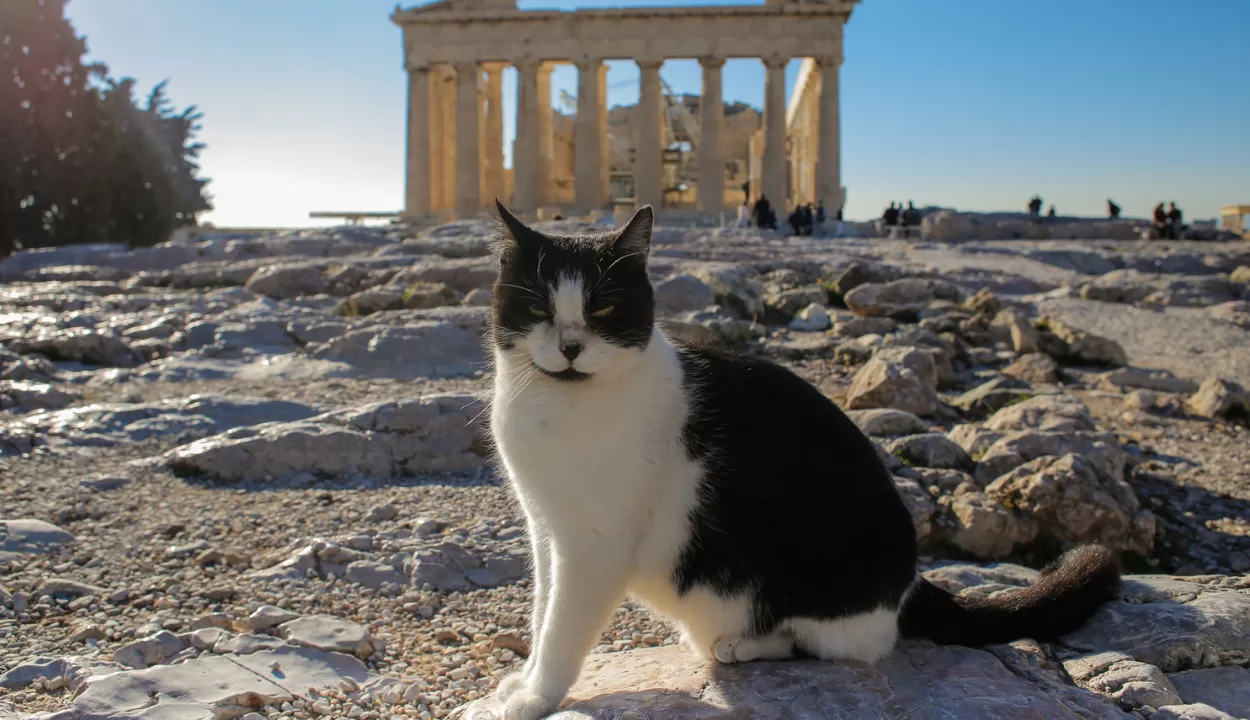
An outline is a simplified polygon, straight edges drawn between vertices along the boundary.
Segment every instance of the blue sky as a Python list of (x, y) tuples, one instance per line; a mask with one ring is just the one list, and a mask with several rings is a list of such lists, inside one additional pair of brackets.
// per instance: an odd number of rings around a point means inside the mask
[[(1244, 79), (1250, 68), (1250, 0), (1048, 0), (863, 0), (848, 25), (842, 79), (843, 180), (848, 189), (848, 218), (874, 217), (892, 199), (978, 210), (1020, 210), (1035, 191), (1062, 214), (1101, 215), (1110, 196), (1129, 214), (1143, 216), (1158, 201), (1177, 200), (1189, 218), (1213, 218), (1222, 204), (1250, 202), (1250, 102)], [(107, 63), (115, 76), (135, 76), (143, 89), (167, 77), (174, 102), (198, 105), (204, 113), (204, 168), (218, 209), (206, 218), (220, 225), (307, 226), (309, 210), (394, 210), (402, 204), (406, 76), (401, 69), (400, 31), (388, 19), (395, 0), (71, 0), (68, 13), (96, 59)], [(724, 68), (725, 98), (762, 105), (764, 68), (756, 61), (734, 60)], [(609, 103), (635, 102), (638, 73), (632, 63), (611, 64)], [(676, 91), (699, 92), (699, 66), (692, 60), (666, 62), (661, 74)], [(522, 9), (660, 5), (664, 2), (521, 0)], [(576, 89), (576, 70), (568, 66), (553, 73), (553, 92)], [(505, 77), (505, 115), (511, 136), (516, 83), (510, 70)], [(786, 73), (791, 84), (797, 72), (797, 61)]]

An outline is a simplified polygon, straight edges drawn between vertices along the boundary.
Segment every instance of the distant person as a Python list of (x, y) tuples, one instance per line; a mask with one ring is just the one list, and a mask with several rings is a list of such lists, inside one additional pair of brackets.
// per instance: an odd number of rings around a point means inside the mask
[(825, 226), (827, 219), (826, 211), (823, 202), (818, 202), (816, 207), (814, 219), (814, 234), (819, 237), (823, 237), (825, 233)]
[(808, 236), (813, 235), (814, 225), (814, 215), (811, 203), (809, 203), (801, 206), (799, 219), (802, 227), (802, 234)]
[(911, 228), (918, 227), (920, 223), (920, 213), (915, 207), (913, 201), (909, 201), (906, 209), (902, 210), (901, 215), (901, 224), (903, 228), (903, 236), (906, 238), (911, 236)]
[(1108, 213), (1108, 217), (1112, 219), (1116, 219), (1120, 217), (1121, 211), (1121, 207), (1108, 197), (1107, 201)]
[(738, 207), (737, 220), (737, 226), (741, 228), (751, 227), (751, 210), (747, 201), (745, 201)]
[(891, 202), (890, 206), (883, 212), (882, 219), (886, 228), (891, 228), (898, 225), (900, 212), (896, 207), (895, 203)]
[(1166, 216), (1169, 229), (1169, 236), (1173, 239), (1179, 240), (1183, 239), (1184, 231), (1182, 220), (1183, 219), (1182, 212), (1173, 201), (1169, 203), (1169, 208)]
[[(771, 205), (766, 196), (761, 195), (754, 205), (754, 214), (757, 228), (770, 228), (770, 219), (772, 216)], [(771, 225), (775, 228), (775, 222)]]
[(742, 184), (741, 188), (744, 193), (744, 199), (743, 204), (745, 205), (749, 203), (750, 187), (750, 181), (748, 180)]
[(1164, 203), (1160, 202), (1155, 207), (1152, 214), (1152, 219), (1153, 225), (1158, 233), (1160, 238), (1166, 238), (1169, 230), (1168, 216), (1165, 210)]
[(1056, 217), (1056, 209), (1054, 204), (1051, 204), (1048, 209), (1047, 217), (1052, 218)]
[(844, 233), (844, 225), (843, 210), (840, 206), (835, 216), (836, 224), (834, 237), (841, 237)]
[(791, 229), (791, 234), (797, 236), (801, 234), (800, 221), (800, 210), (799, 206), (796, 206), (789, 214), (787, 218), (787, 223)]
[(1036, 195), (1028, 202), (1028, 211), (1030, 215), (1039, 216), (1043, 203), (1042, 199)]

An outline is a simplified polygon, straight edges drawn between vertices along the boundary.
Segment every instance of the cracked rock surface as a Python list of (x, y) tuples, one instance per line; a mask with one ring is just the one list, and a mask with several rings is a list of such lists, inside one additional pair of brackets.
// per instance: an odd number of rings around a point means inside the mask
[[(494, 273), (485, 222), (464, 221), (412, 233), (400, 227), (324, 229), (213, 237), (150, 248), (68, 247), (15, 255), (0, 262), (0, 717), (125, 718), (490, 717), (489, 693), (530, 653), (528, 542), (513, 500), (492, 467), (481, 421), (491, 377), (484, 345)], [(1019, 217), (940, 214), (926, 218), (926, 243), (868, 239), (870, 224), (847, 224), (861, 238), (783, 238), (747, 229), (656, 228), (651, 263), (662, 324), (673, 337), (773, 358), (840, 403), (873, 439), (913, 517), (928, 578), (952, 591), (986, 596), (1026, 585), (1064, 546), (1095, 539), (1117, 548), (1129, 575), (1121, 594), (1085, 627), (1056, 643), (1019, 642), (975, 649), (908, 641), (878, 666), (800, 662), (713, 668), (695, 662), (670, 625), (631, 599), (622, 602), (599, 638), (564, 718), (885, 717), (1245, 718), (1250, 652), (1250, 447), (1245, 424), (1250, 408), (1250, 249), (1243, 242), (1137, 242), (1133, 225), (1065, 222), (1041, 230)], [(593, 225), (559, 221), (542, 227), (572, 233)]]

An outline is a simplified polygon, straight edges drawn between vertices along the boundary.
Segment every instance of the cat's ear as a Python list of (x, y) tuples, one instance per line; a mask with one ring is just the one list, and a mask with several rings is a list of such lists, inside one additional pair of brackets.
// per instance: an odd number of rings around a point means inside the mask
[(654, 214), (650, 205), (645, 205), (638, 209), (631, 219), (617, 234), (612, 243), (612, 250), (619, 255), (639, 255), (641, 260), (645, 262), (651, 243), (654, 218)]
[(502, 257), (512, 250), (518, 248), (523, 239), (531, 231), (512, 214), (496, 196), (495, 201), (496, 210), (495, 223), (496, 229), (495, 236), (494, 249), (496, 257)]

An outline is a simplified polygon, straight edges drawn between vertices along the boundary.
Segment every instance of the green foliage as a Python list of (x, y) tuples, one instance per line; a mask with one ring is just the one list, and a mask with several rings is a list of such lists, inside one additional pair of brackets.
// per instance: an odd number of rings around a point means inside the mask
[(163, 82), (155, 87), (142, 106), (134, 101), (134, 79), (110, 80), (105, 66), (84, 64), (86, 45), (64, 15), (66, 0), (3, 0), (0, 4), (0, 150), (0, 257), (24, 248), (95, 242), (121, 242), (138, 247), (165, 241), (176, 226), (194, 223), (197, 214), (211, 209), (196, 162), (203, 146), (193, 141), (201, 119), (194, 107), (178, 112), (170, 105)]

